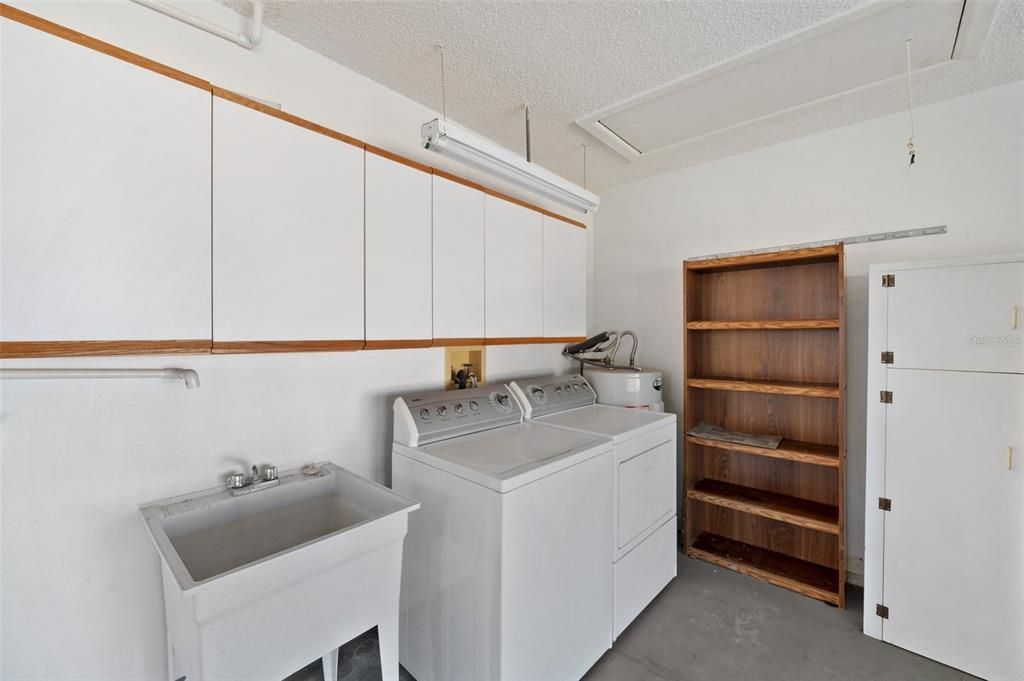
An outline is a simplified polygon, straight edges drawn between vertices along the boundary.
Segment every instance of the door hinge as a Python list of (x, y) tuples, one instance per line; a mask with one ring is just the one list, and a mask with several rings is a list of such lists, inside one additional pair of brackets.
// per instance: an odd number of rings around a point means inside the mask
[(886, 391), (882, 390), (884, 391), (880, 391), (880, 402), (886, 404), (893, 404), (893, 393), (890, 391)]
[(876, 615), (881, 618), (885, 619), (889, 619), (889, 608), (881, 604), (876, 604)]
[(878, 509), (885, 511), (891, 511), (891, 499), (882, 497), (879, 497), (878, 502)]
[(882, 287), (886, 287), (887, 288), (895, 286), (895, 274), (884, 274), (881, 278)]
[(882, 351), (881, 354), (881, 364), (894, 364), (894, 352), (890, 351)]

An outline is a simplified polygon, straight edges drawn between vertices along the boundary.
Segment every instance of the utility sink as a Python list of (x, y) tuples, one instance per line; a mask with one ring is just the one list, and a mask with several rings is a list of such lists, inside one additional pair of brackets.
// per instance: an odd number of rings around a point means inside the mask
[(141, 506), (140, 511), (161, 559), (168, 632), (169, 679), (281, 679), (323, 656), (326, 679), (336, 678), (338, 646), (377, 625), (384, 678), (398, 678), (398, 607), (403, 542), (409, 513), (420, 507), (418, 503), (329, 462), (311, 468), (284, 472), (277, 486), (236, 497), (223, 487), (174, 497)]

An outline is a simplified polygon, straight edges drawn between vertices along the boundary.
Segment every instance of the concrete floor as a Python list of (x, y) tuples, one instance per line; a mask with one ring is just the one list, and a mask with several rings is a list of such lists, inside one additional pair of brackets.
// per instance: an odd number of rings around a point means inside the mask
[[(976, 678), (861, 634), (862, 592), (850, 587), (845, 611), (717, 567), (680, 556), (678, 576), (637, 619), (589, 672), (584, 681), (949, 681)], [(345, 681), (369, 681), (381, 678), (374, 630), (342, 647), (339, 678)], [(286, 681), (315, 681), (323, 678), (317, 661)], [(415, 681), (402, 669), (402, 681)]]

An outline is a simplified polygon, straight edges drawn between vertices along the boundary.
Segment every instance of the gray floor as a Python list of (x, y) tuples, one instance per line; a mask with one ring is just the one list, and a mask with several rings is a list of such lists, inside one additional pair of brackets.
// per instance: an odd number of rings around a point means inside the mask
[[(680, 557), (678, 576), (616, 642), (587, 675), (584, 681), (945, 681), (975, 679), (966, 674), (870, 638), (861, 634), (861, 590), (850, 588), (845, 611), (713, 566), (707, 563)], [(338, 678), (344, 681), (369, 681), (381, 678), (375, 629), (343, 647)], [(323, 678), (317, 661), (286, 681), (315, 681)], [(414, 680), (402, 668), (402, 681)]]

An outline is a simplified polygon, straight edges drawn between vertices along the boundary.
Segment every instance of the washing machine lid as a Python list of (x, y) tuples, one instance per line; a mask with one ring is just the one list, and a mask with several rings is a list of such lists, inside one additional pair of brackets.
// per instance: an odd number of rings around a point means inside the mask
[(608, 438), (538, 425), (533, 423), (520, 423), (415, 448), (402, 447), (396, 451), (501, 493), (507, 492), (591, 458), (612, 451), (612, 442)]
[(665, 426), (669, 424), (674, 424), (676, 420), (675, 414), (655, 412), (630, 408), (605, 405), (592, 405), (535, 418), (534, 422), (562, 427), (584, 432), (597, 434), (612, 438), (615, 443), (619, 443)]

